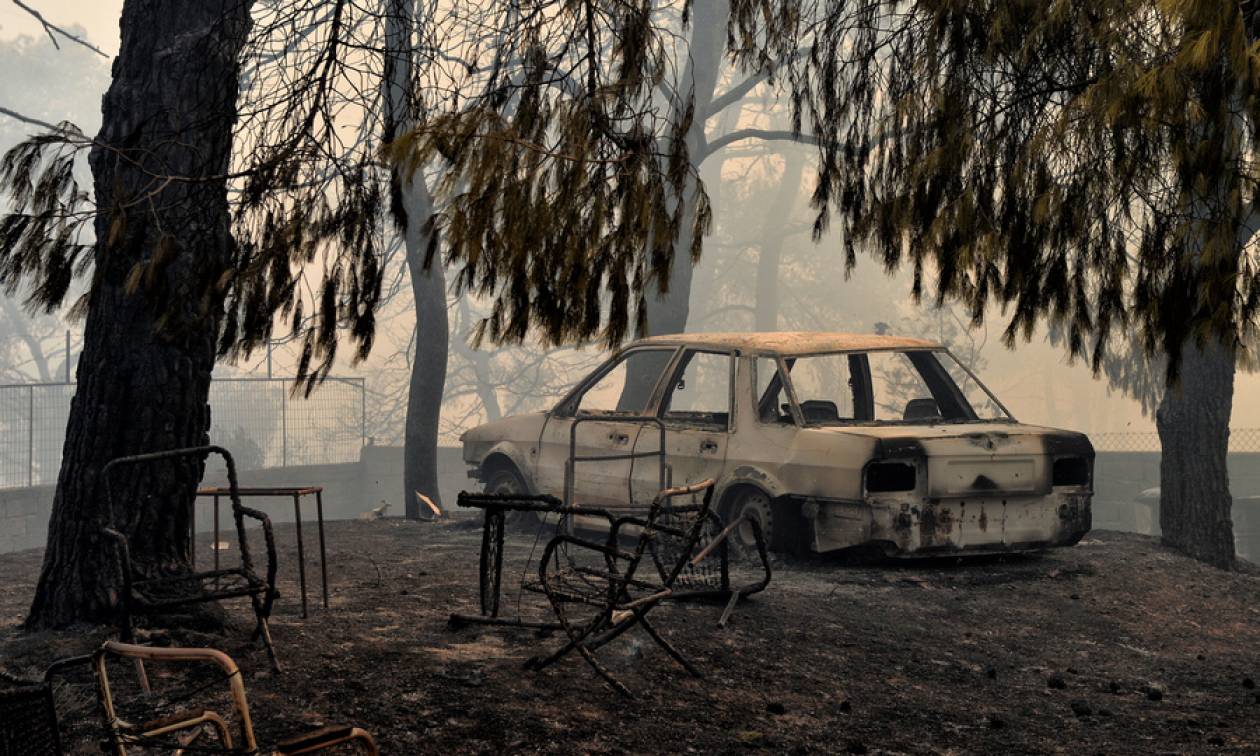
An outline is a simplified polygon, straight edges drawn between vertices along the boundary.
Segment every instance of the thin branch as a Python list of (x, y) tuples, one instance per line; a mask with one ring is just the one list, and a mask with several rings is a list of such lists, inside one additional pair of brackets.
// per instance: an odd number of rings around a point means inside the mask
[(22, 114), (4, 107), (0, 105), (0, 115), (5, 115), (22, 122), (44, 128), (54, 132), (60, 132), (64, 130), (59, 127), (44, 121), (31, 117)]
[(92, 51), (108, 60), (110, 56), (95, 46), (83, 39), (50, 22), (37, 10), (27, 5), (21, 0), (12, 0), (14, 4), (34, 17), (43, 27), (54, 47), (60, 50), (60, 46), (57, 42), (54, 32)]

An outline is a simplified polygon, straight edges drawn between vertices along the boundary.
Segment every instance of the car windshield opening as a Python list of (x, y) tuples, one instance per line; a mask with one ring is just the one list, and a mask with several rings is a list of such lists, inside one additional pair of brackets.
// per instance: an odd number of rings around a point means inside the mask
[(884, 424), (922, 424), (1003, 421), (1011, 419), (994, 397), (971, 373), (946, 352), (915, 350), (810, 355), (785, 358), (784, 363), (802, 417), (807, 425)]

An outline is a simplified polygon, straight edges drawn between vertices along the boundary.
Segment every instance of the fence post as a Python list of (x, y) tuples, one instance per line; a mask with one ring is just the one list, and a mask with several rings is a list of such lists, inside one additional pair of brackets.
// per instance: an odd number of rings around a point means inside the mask
[[(364, 378), (360, 378), (359, 382), (360, 386), (361, 406), (361, 450), (366, 444), (366, 387)], [(360, 456), (363, 454), (360, 451)]]
[(283, 380), (281, 383), (281, 399), (282, 433), (282, 463), (281, 467), (287, 467), (287, 389), (286, 391)]
[(28, 474), (27, 487), (33, 487), (33, 447), (34, 425), (33, 420), (34, 398), (34, 386), (33, 384), (28, 387)]

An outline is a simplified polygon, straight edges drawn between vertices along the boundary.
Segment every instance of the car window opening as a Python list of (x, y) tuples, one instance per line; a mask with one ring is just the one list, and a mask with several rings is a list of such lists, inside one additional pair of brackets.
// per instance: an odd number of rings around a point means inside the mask
[[(806, 425), (971, 423), (980, 422), (1010, 421), (1011, 417), (982, 384), (947, 352), (917, 350), (807, 355), (783, 358), (787, 379)], [(775, 369), (767, 380), (758, 401), (759, 417), (764, 422), (790, 422), (790, 406), (778, 400), (784, 378)], [(767, 363), (768, 369), (773, 361), (762, 359), (758, 364)]]

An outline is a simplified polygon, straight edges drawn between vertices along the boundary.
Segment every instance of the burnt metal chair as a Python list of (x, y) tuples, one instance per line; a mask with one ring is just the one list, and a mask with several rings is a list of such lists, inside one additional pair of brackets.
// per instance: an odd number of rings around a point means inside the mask
[[(273, 669), (279, 671), (268, 622), (274, 600), (279, 595), (276, 589), (277, 556), (272, 526), (268, 515), (241, 504), (235, 461), (227, 450), (218, 446), (205, 446), (116, 458), (105, 465), (103, 472), (109, 509), (109, 524), (102, 531), (115, 542), (122, 589), (119, 601), (119, 624), (121, 641), (128, 643), (134, 640), (133, 616), (137, 614), (162, 614), (181, 606), (245, 597), (249, 598), (256, 618), (255, 639), (262, 639)], [(225, 461), (229, 485), (228, 493), (236, 526), (241, 561), (240, 566), (199, 572), (195, 571), (156, 576), (138, 574), (133, 567), (128, 540), (119, 525), (118, 510), (111, 487), (111, 474), (122, 467), (188, 458), (205, 458), (212, 453), (220, 455)], [(245, 518), (257, 520), (262, 527), (267, 554), (266, 577), (259, 576), (255, 570), (247, 536)], [(137, 667), (143, 685), (147, 686), (142, 660), (137, 658)]]
[[(569, 641), (551, 655), (531, 658), (526, 667), (539, 671), (576, 650), (607, 684), (628, 697), (633, 694), (595, 657), (596, 651), (637, 625), (678, 664), (695, 677), (702, 677), (700, 671), (657, 631), (646, 615), (663, 602), (699, 598), (723, 598), (728, 600), (723, 623), (739, 598), (763, 590), (771, 579), (768, 556), (759, 525), (750, 519), (763, 568), (761, 578), (743, 587), (731, 588), (727, 541), (740, 522), (725, 526), (712, 510), (713, 480), (662, 490), (654, 499), (646, 517), (625, 516), (616, 519), (604, 543), (560, 533), (548, 543), (538, 564), (539, 583)], [(603, 570), (574, 566), (572, 555), (582, 550), (602, 558)], [(700, 505), (674, 505), (672, 499), (704, 493)], [(622, 547), (624, 530), (638, 529), (637, 539), (631, 551)], [(639, 570), (646, 557), (655, 568), (654, 574)], [(566, 550), (571, 558), (562, 560), (557, 556)], [(589, 617), (579, 617), (579, 612), (592, 612)]]
[[(379, 752), (371, 734), (359, 727), (338, 725), (321, 728), (280, 742), (265, 751), (260, 749), (255, 736), (241, 672), (233, 660), (221, 651), (207, 648), (162, 648), (106, 641), (91, 658), (96, 678), (97, 696), (107, 735), (109, 751), (119, 756), (127, 756), (128, 748), (171, 748), (175, 753), (196, 752), (247, 754), (269, 753), (278, 756), (311, 753), (350, 743), (357, 744), (362, 752), (375, 756)], [(229, 689), (236, 721), (238, 739), (234, 739), (226, 718), (213, 711), (198, 708), (165, 716), (141, 725), (130, 724), (119, 716), (108, 674), (107, 661), (110, 657), (160, 663), (209, 663), (219, 670), (218, 682), (226, 682)], [(191, 737), (171, 738), (176, 733), (202, 734), (207, 726), (213, 729), (218, 741), (218, 746), (193, 741)]]
[[(598, 518), (606, 522), (610, 532), (617, 518), (607, 510), (576, 505), (564, 505), (561, 500), (549, 495), (517, 494), (495, 494), (460, 492), (458, 499), (458, 507), (483, 509), (482, 538), (479, 568), (479, 597), (480, 615), (452, 613), (447, 626), (455, 630), (471, 624), (532, 628), (542, 631), (561, 630), (558, 623), (518, 617), (501, 617), (502, 599), (502, 579), (506, 525), (509, 515), (522, 514), (554, 519), (554, 525), (559, 531), (568, 530), (573, 517)], [(537, 583), (526, 581), (520, 587), (524, 590), (543, 593)], [(549, 525), (540, 519), (540, 531)]]

